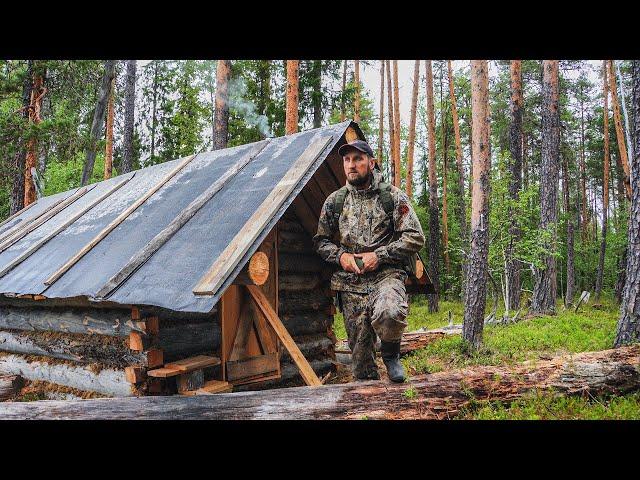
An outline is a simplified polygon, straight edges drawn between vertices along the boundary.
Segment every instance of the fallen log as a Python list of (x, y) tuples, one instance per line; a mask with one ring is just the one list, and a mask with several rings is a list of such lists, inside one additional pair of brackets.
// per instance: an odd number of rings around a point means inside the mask
[[(433, 342), (447, 335), (457, 334), (461, 333), (460, 329), (453, 328), (453, 329), (442, 328), (440, 329), (435, 329), (422, 332), (418, 331), (412, 332), (405, 332), (402, 337), (400, 354), (403, 356), (411, 352), (424, 347)], [(351, 351), (346, 340), (337, 343), (335, 352), (345, 355), (346, 354), (351, 354)], [(376, 351), (380, 351), (380, 345), (376, 342)], [(344, 359), (346, 357), (340, 357)]]
[[(592, 395), (623, 394), (640, 389), (640, 344), (618, 349), (567, 355), (544, 361), (528, 362), (515, 367), (495, 366), (478, 366), (413, 377), (409, 383), (394, 384), (378, 381), (330, 385), (314, 388), (302, 387), (190, 397), (153, 397), (62, 401), (6, 402), (0, 404), (0, 419), (363, 419), (446, 419), (455, 415), (472, 400), (494, 400), (511, 401), (533, 390), (552, 392), (556, 394), (572, 395), (588, 393)], [(405, 394), (410, 388), (412, 395)]]

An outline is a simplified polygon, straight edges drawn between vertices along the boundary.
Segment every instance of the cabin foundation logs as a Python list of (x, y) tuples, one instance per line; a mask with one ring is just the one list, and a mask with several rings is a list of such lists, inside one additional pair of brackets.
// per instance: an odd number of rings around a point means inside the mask
[(177, 386), (172, 384), (160, 386), (145, 375), (146, 370), (160, 366), (164, 363), (197, 355), (217, 355), (220, 345), (220, 327), (213, 315), (189, 314), (166, 311), (140, 312), (137, 308), (127, 309), (51, 306), (44, 300), (33, 306), (33, 302), (24, 302), (24, 306), (16, 299), (7, 300), (0, 307), (0, 375), (18, 375), (32, 382), (44, 382), (85, 392), (92, 392), (106, 396), (130, 396), (173, 393)]

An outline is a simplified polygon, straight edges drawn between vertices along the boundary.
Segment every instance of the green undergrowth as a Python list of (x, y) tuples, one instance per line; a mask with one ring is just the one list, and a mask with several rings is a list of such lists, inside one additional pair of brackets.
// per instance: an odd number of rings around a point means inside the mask
[[(515, 323), (503, 325), (486, 325), (483, 334), (483, 347), (478, 351), (470, 353), (459, 335), (447, 336), (403, 358), (405, 366), (411, 374), (429, 373), (472, 365), (506, 365), (569, 353), (602, 350), (612, 348), (618, 316), (618, 308), (613, 301), (606, 299), (602, 301), (602, 308), (594, 309), (589, 305), (581, 308), (577, 314), (572, 309), (564, 310), (559, 303), (556, 315), (522, 319)], [(418, 308), (411, 308), (427, 318), (435, 316), (443, 317), (446, 307), (443, 301), (439, 314), (424, 313)], [(430, 329), (438, 322), (425, 319), (424, 324)], [(446, 325), (446, 316), (437, 326)]]
[(488, 420), (640, 420), (640, 393), (638, 392), (622, 396), (612, 396), (607, 398), (587, 396), (583, 397), (574, 396), (568, 397), (555, 395), (547, 393), (534, 392), (514, 401), (505, 403), (500, 401), (486, 402), (475, 402), (471, 405), (464, 408), (456, 418), (461, 419)]

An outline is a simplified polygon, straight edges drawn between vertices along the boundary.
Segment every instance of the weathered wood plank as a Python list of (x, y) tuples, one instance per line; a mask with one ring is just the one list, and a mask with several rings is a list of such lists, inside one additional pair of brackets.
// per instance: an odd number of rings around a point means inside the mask
[(96, 295), (97, 298), (105, 298), (123, 283), (135, 271), (152, 256), (210, 200), (218, 193), (225, 184), (238, 173), (269, 144), (269, 139), (256, 144), (248, 153), (244, 155), (210, 186), (184, 209), (162, 230), (141, 249), (132, 256), (125, 265), (106, 282)]
[[(264, 419), (414, 419), (445, 419), (456, 415), (462, 407), (472, 401), (483, 400), (511, 401), (535, 389), (563, 395), (581, 395), (624, 394), (640, 389), (640, 344), (617, 349), (560, 356), (550, 360), (540, 360), (515, 366), (479, 366), (412, 377), (410, 384), (394, 384), (378, 381), (331, 385), (318, 388), (299, 387), (191, 397), (147, 397), (136, 399), (101, 399), (76, 401), (0, 402), (0, 419)], [(410, 386), (415, 390), (415, 395), (408, 399), (405, 393)]]
[(192, 293), (198, 295), (213, 295), (224, 281), (226, 272), (234, 268), (245, 254), (262, 230), (274, 212), (279, 209), (286, 199), (296, 186), (309, 167), (318, 157), (331, 141), (332, 136), (324, 136), (311, 143), (297, 160), (294, 165), (284, 177), (269, 194), (225, 249), (218, 257), (197, 284)]
[(270, 373), (277, 372), (279, 368), (278, 353), (271, 353), (240, 360), (227, 362), (227, 379), (231, 382)]
[(88, 211), (99, 204), (113, 193), (119, 189), (131, 179), (136, 174), (135, 173), (113, 187), (70, 218), (60, 226), (31, 246), (24, 252), (2, 268), (0, 271), (0, 277), (3, 276), (35, 252), (82, 216)]
[(136, 210), (149, 198), (195, 158), (198, 155), (193, 155), (186, 158), (173, 169), (155, 185), (111, 222), (61, 267), (46, 279), (44, 284), (50, 286), (84, 256), (88, 252)]
[(50, 210), (45, 214), (40, 216), (35, 220), (19, 229), (10, 235), (4, 238), (0, 244), (0, 253), (8, 248), (53, 217), (80, 198), (85, 195), (89, 191), (96, 187), (91, 185), (90, 187), (83, 187)]

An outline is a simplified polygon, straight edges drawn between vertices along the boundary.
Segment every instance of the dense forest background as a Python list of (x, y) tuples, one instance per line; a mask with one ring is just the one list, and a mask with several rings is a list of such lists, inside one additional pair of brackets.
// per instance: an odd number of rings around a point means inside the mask
[[(214, 148), (217, 61), (122, 61), (4, 60), (0, 62), (0, 218), (5, 218), (21, 208), (25, 156), (34, 155), (35, 195), (48, 195), (80, 186), (83, 181), (96, 182), (106, 177), (105, 158), (114, 175)], [(606, 242), (600, 290), (621, 295), (624, 278), (629, 208), (618, 132), (610, 103), (605, 111), (602, 62), (559, 61), (560, 166), (558, 204), (557, 241), (550, 245), (540, 227), (540, 190), (546, 179), (541, 168), (543, 139), (543, 62), (524, 59), (521, 64), (522, 91), (521, 186), (516, 200), (509, 193), (511, 183), (511, 61), (492, 61), (489, 82), (490, 131), (489, 252), (488, 304), (505, 304), (509, 297), (509, 257), (516, 258), (522, 296), (526, 301), (534, 290), (535, 272), (543, 266), (545, 255), (554, 255), (558, 264), (557, 296), (566, 300), (568, 255), (573, 255), (576, 297), (583, 290), (595, 290), (603, 237)], [(358, 61), (328, 60), (300, 60), (298, 68), (298, 128), (302, 130), (356, 118), (374, 150), (378, 149), (382, 168), (389, 180), (396, 172), (392, 161), (394, 148), (399, 149), (399, 184), (407, 190), (407, 171), (411, 171), (411, 196), (428, 240), (421, 258), (429, 259), (429, 249), (435, 247), (440, 297), (454, 299), (463, 297), (463, 264), (469, 249), (465, 230), (471, 208), (471, 74), (469, 65), (451, 71), (448, 60), (429, 62), (430, 76), (421, 64), (417, 74), (415, 126), (387, 120), (391, 79), (383, 77), (381, 105), (374, 105), (372, 95), (357, 77), (362, 64), (384, 68), (380, 61)], [(239, 60), (229, 62), (227, 146), (233, 146), (286, 134), (287, 60)], [(618, 101), (625, 117), (631, 114), (631, 61), (612, 62)], [(633, 144), (628, 126), (634, 120), (630, 115), (622, 125), (624, 143)], [(430, 155), (434, 160), (436, 185), (429, 189)], [(459, 126), (462, 168), (457, 167), (456, 130)], [(608, 142), (610, 171), (605, 175), (605, 138)], [(399, 130), (400, 145), (392, 146), (394, 124)], [(34, 90), (39, 111), (33, 115)], [(400, 103), (411, 103), (413, 98), (399, 98)], [(431, 104), (434, 123), (430, 129)], [(514, 224), (520, 231), (514, 236)]]

